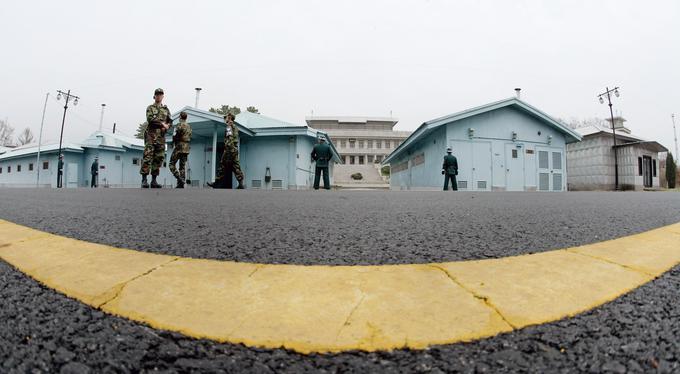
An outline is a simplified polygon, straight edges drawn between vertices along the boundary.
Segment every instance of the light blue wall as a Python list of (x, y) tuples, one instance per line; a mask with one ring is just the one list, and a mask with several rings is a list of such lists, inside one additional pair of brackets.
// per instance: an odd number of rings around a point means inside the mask
[[(43, 187), (47, 186), (56, 187), (57, 183), (57, 152), (42, 153), (40, 159), (40, 165), (36, 164), (36, 154), (32, 154), (7, 160), (0, 160), (0, 166), (2, 169), (2, 174), (0, 174), (0, 186), (13, 187), (30, 187), (35, 186), (37, 175), (37, 168), (40, 167), (40, 178), (39, 185)], [(81, 172), (80, 170), (82, 163), (82, 153), (66, 152), (64, 160), (64, 186), (67, 187), (66, 180), (68, 169), (72, 164), (76, 164), (76, 170), (69, 170), (76, 173), (75, 179), (79, 184)], [(42, 164), (47, 160), (49, 163), (47, 171), (42, 169)], [(33, 164), (33, 170), (29, 172), (29, 164)], [(11, 166), (11, 173), (7, 173), (7, 166)], [(21, 165), (21, 172), (18, 171), (17, 165)], [(77, 187), (77, 185), (70, 184), (69, 187)]]
[[(537, 190), (537, 161), (539, 151), (557, 152), (562, 154), (562, 189), (566, 189), (565, 135), (553, 127), (514, 107), (504, 107), (499, 109), (463, 119), (440, 127), (410, 147), (404, 154), (391, 163), (392, 168), (404, 161), (409, 160), (409, 169), (391, 174), (391, 189), (440, 189), (444, 186), (441, 174), (441, 165), (447, 146), (452, 146), (454, 156), (458, 158), (459, 170), (458, 180), (467, 183), (467, 190), (505, 190), (510, 185), (509, 178), (519, 178), (522, 182), (521, 190)], [(414, 166), (414, 157), (424, 153), (424, 163)], [(517, 160), (511, 160), (512, 149), (516, 149), (519, 156)], [(513, 131), (517, 134), (515, 142), (511, 139)], [(470, 138), (469, 127), (475, 130)]]

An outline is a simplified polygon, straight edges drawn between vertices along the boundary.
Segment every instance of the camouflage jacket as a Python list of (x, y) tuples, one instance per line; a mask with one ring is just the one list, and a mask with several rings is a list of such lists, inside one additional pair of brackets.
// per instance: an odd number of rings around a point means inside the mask
[(225, 140), (224, 138), (225, 150), (236, 151), (238, 149), (239, 139), (239, 130), (234, 122), (227, 122), (225, 132)]
[(175, 131), (173, 138), (174, 147), (178, 153), (189, 153), (190, 147), (190, 143), (192, 134), (192, 130), (190, 125), (184, 121), (180, 121), (180, 123), (176, 126)]
[(162, 128), (162, 123), (170, 123), (170, 112), (167, 106), (163, 104), (159, 104), (153, 103), (147, 107), (146, 112), (146, 118), (148, 125), (148, 129), (155, 129)]

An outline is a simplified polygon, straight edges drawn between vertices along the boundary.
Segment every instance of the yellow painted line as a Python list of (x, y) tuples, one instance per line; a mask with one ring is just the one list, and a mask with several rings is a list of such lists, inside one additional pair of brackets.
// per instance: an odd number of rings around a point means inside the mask
[(680, 223), (626, 237), (584, 246), (528, 255), (487, 260), (424, 264), (369, 266), (308, 266), (255, 264), (185, 258), (147, 253), (85, 242), (46, 233), (0, 220), (0, 258), (44, 284), (96, 308), (159, 328), (177, 331), (189, 336), (267, 348), (285, 347), (302, 353), (319, 352), (336, 352), (356, 349), (369, 351), (408, 348), (420, 349), (432, 345), (474, 340), (575, 315), (612, 300), (651, 280), (680, 263)]

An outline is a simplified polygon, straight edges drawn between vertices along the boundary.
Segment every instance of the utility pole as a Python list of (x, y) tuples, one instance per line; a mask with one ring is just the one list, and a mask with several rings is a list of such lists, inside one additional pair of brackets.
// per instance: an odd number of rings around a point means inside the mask
[(615, 167), (615, 190), (619, 191), (619, 182), (618, 165), (617, 142), (613, 112), (611, 98), (611, 92), (617, 97), (620, 95), (618, 89), (620, 87), (616, 87), (610, 90), (607, 86), (606, 91), (598, 95), (599, 100), (602, 105), (604, 102), (603, 96), (607, 96), (608, 104), (610, 111), (612, 131), (614, 144), (613, 149), (614, 153)]
[(74, 99), (73, 105), (77, 105), (79, 97), (71, 94), (69, 89), (66, 93), (58, 89), (57, 101), (61, 99), (62, 95), (65, 96), (65, 103), (60, 135), (59, 147), (58, 156), (58, 179), (57, 188), (62, 188), (63, 172), (63, 161), (61, 161), (62, 153), (62, 146), (64, 125), (65, 123), (66, 112), (68, 108), (68, 104), (71, 99)]
[(678, 154), (678, 144), (676, 128), (674, 118), (674, 114), (671, 115), (672, 120), (674, 133), (675, 151), (674, 160), (675, 160), (679, 157)]
[(47, 104), (49, 96), (49, 91), (46, 95), (42, 117), (38, 144), (37, 158), (36, 165), (37, 176), (36, 181), (36, 187), (40, 186), (39, 185), (40, 169), (41, 171), (40, 158), (41, 144), (42, 138), (43, 128)]
[(104, 115), (104, 110), (106, 106), (106, 104), (102, 103), (101, 106), (102, 107), (101, 112), (99, 128), (99, 132), (102, 132), (103, 121)]
[(195, 109), (198, 109), (199, 99), (200, 93), (202, 89), (203, 88), (197, 87), (195, 88), (196, 92), (195, 105)]

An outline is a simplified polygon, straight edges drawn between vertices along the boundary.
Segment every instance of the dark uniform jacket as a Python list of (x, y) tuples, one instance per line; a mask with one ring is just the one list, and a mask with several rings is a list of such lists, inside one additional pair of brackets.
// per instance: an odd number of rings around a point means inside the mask
[(312, 160), (316, 161), (316, 167), (329, 167), (329, 162), (332, 158), (332, 153), (331, 149), (329, 145), (325, 143), (321, 143), (314, 146), (311, 156)]
[(448, 155), (444, 156), (444, 160), (442, 168), (447, 174), (457, 175), (458, 173), (458, 165), (456, 157), (450, 154), (446, 154)]
[(98, 174), (99, 166), (97, 161), (94, 161), (91, 166), (91, 173), (92, 175), (96, 175)]

